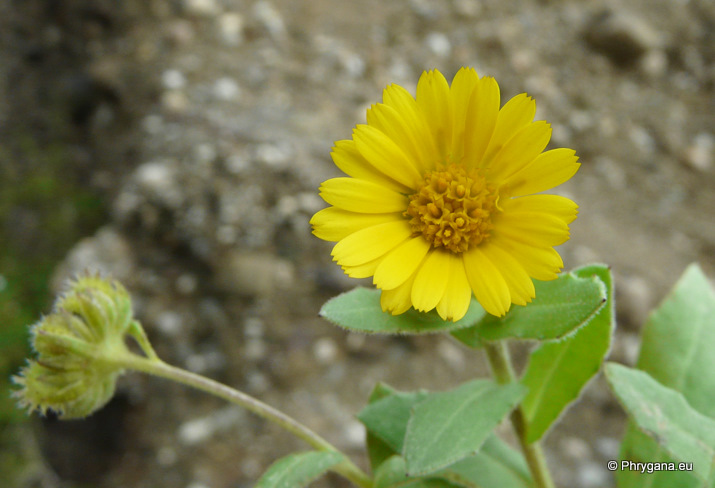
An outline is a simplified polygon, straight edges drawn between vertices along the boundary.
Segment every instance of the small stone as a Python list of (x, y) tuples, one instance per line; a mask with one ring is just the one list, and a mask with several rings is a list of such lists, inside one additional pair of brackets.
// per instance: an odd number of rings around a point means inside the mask
[(170, 162), (158, 161), (143, 164), (137, 168), (134, 174), (134, 179), (142, 192), (151, 198), (159, 201), (171, 208), (178, 208), (183, 201), (183, 196), (180, 188), (177, 182), (177, 176), (173, 167)]
[(197, 163), (203, 164), (207, 164), (212, 162), (216, 159), (218, 154), (216, 148), (212, 144), (206, 143), (201, 143), (196, 146), (194, 150), (194, 155)]
[(715, 148), (715, 139), (711, 133), (702, 132), (696, 135), (692, 143), (686, 150), (684, 160), (691, 168), (701, 172), (706, 172), (710, 170), (713, 164), (713, 151)]
[(229, 12), (221, 15), (219, 19), (219, 31), (222, 39), (225, 44), (232, 46), (238, 45), (242, 42), (243, 38), (244, 19), (241, 15), (235, 12)]
[(625, 320), (625, 324), (634, 327), (641, 327), (646, 320), (653, 306), (653, 295), (651, 287), (648, 281), (644, 278), (640, 276), (630, 276), (626, 275), (619, 277), (616, 289), (616, 303), (618, 303), (620, 312)]
[(159, 133), (163, 130), (164, 126), (164, 122), (163, 118), (159, 115), (155, 114), (150, 114), (152, 115), (148, 115), (143, 119), (141, 124), (143, 129), (150, 135), (155, 135)]
[(593, 488), (605, 486), (609, 481), (611, 476), (609, 472), (604, 468), (603, 464), (592, 461), (581, 464), (578, 468), (577, 473), (578, 486), (585, 488)]
[(165, 88), (171, 90), (179, 89), (183, 88), (186, 84), (186, 79), (182, 72), (174, 69), (163, 71), (162, 76), (162, 83)]
[[(127, 239), (113, 228), (108, 226), (98, 230), (94, 236), (82, 239), (70, 250), (65, 259), (55, 272), (51, 281), (51, 289), (56, 290), (64, 289), (66, 281), (81, 271), (89, 270), (108, 274), (127, 284), (131, 280), (136, 269), (132, 247)], [(0, 275), (0, 286), (7, 286), (7, 280)]]
[(189, 295), (193, 294), (197, 290), (198, 282), (194, 274), (186, 273), (179, 276), (176, 281), (176, 287), (177, 291), (183, 295)]
[(192, 24), (189, 20), (183, 19), (178, 19), (169, 23), (166, 29), (166, 34), (169, 40), (173, 42), (174, 44), (183, 46), (188, 44), (194, 40), (195, 36), (195, 32)]
[(175, 449), (171, 447), (166, 446), (159, 449), (156, 457), (158, 464), (164, 467), (169, 467), (174, 465), (178, 459), (178, 456)]
[(629, 13), (619, 11), (605, 10), (591, 19), (583, 34), (586, 41), (592, 48), (604, 54), (617, 65), (624, 66), (631, 65), (645, 54), (649, 50), (661, 47), (662, 42), (660, 33), (654, 29), (641, 18)]
[(347, 74), (353, 78), (358, 78), (363, 76), (366, 68), (366, 64), (362, 57), (354, 53), (345, 51), (340, 54), (339, 59), (341, 64), (345, 70)]
[(156, 317), (155, 322), (158, 330), (167, 336), (171, 337), (175, 337), (179, 336), (183, 328), (183, 321), (181, 317), (178, 313), (171, 311), (166, 311), (161, 313)]
[(365, 441), (365, 428), (363, 424), (357, 420), (351, 419), (345, 424), (343, 428), (343, 432), (346, 443), (350, 446), (355, 448), (362, 447)]
[(220, 8), (218, 4), (215, 0), (185, 0), (184, 5), (185, 11), (189, 14), (204, 17), (211, 17), (216, 15), (220, 12)]
[(244, 326), (244, 335), (248, 338), (262, 338), (264, 334), (264, 324), (260, 319), (253, 317), (250, 318), (246, 319)]
[(280, 39), (284, 38), (286, 34), (285, 24), (282, 18), (276, 9), (270, 2), (264, 0), (260, 0), (253, 5), (253, 14), (258, 21), (262, 24), (273, 38)]
[(189, 106), (189, 102), (188, 98), (184, 92), (179, 90), (170, 90), (162, 93), (161, 100), (162, 106), (169, 112), (177, 114), (184, 113)]
[(302, 211), (309, 214), (313, 214), (318, 211), (325, 206), (324, 202), (316, 192), (302, 192), (297, 195), (298, 208)]
[(630, 129), (628, 134), (631, 141), (643, 156), (650, 156), (656, 151), (656, 141), (646, 128), (638, 125), (633, 125)]
[(668, 58), (666, 53), (660, 49), (652, 49), (645, 54), (640, 61), (640, 68), (645, 74), (653, 78), (661, 78), (668, 72)]
[(238, 84), (233, 78), (223, 77), (214, 82), (213, 90), (215, 97), (220, 100), (227, 101), (235, 100), (239, 98), (241, 93), (241, 90)]
[(246, 341), (244, 348), (244, 356), (246, 360), (252, 361), (256, 361), (260, 360), (264, 358), (267, 350), (265, 342), (262, 338), (251, 338)]
[(290, 148), (285, 145), (280, 145), (266, 143), (256, 146), (256, 157), (260, 162), (264, 163), (268, 166), (278, 169), (285, 167), (290, 159)]
[(481, 13), (482, 9), (482, 5), (480, 1), (476, 0), (454, 0), (454, 7), (457, 13), (463, 16), (472, 18), (477, 17)]
[(448, 37), (444, 33), (434, 32), (427, 35), (425, 40), (427, 47), (435, 54), (440, 57), (447, 57), (451, 52), (452, 47)]
[(278, 290), (290, 287), (294, 280), (295, 271), (292, 262), (277, 257), (268, 253), (231, 251), (218, 262), (215, 268), (215, 277), (217, 285), (224, 290), (247, 296), (264, 296)]
[(453, 342), (445, 340), (440, 340), (437, 346), (437, 351), (440, 357), (455, 371), (463, 371), (465, 367), (465, 358), (463, 350), (457, 347)]
[(186, 359), (186, 368), (191, 371), (200, 374), (204, 374), (211, 371), (218, 371), (225, 367), (226, 359), (222, 353), (218, 351), (210, 351), (202, 354), (193, 354)]
[(338, 346), (331, 338), (323, 337), (314, 342), (313, 349), (313, 353), (315, 358), (320, 364), (327, 365), (335, 361), (338, 354)]
[(618, 454), (620, 450), (620, 440), (610, 437), (598, 437), (595, 442), (595, 448), (599, 455), (604, 458), (609, 459), (615, 459)]
[(580, 461), (588, 459), (591, 454), (591, 450), (588, 444), (582, 439), (575, 437), (566, 437), (561, 441), (560, 446), (561, 451), (567, 456), (572, 459)]
[(225, 224), (218, 227), (216, 231), (216, 239), (220, 244), (227, 245), (231, 245), (235, 243), (238, 237), (238, 230), (234, 226), (229, 224)]

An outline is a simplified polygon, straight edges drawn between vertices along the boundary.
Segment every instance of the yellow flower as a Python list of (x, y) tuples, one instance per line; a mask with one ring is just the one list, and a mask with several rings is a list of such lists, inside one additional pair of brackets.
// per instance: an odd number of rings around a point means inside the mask
[(505, 315), (512, 303), (525, 306), (535, 295), (532, 279), (553, 280), (564, 264), (553, 247), (569, 240), (569, 224), (577, 217), (577, 204), (566, 198), (554, 195), (534, 195), (566, 182), (579, 168), (574, 150), (562, 148), (543, 152), (552, 135), (549, 123), (534, 120), (535, 102), (525, 94), (517, 95), (500, 108), (500, 91), (494, 78), (478, 76), (473, 69), (461, 68), (450, 85), (438, 70), (422, 73), (414, 98), (401, 86), (391, 85), (384, 90), (383, 103), (372, 106), (367, 113), (367, 124), (355, 127), (352, 140), (336, 141), (332, 154), (333, 162), (350, 177), (333, 178), (321, 184), (321, 196), (331, 206), (316, 213), (311, 220), (315, 236), (336, 243), (331, 254), (347, 275), (357, 278), (371, 277), (381, 292), (382, 309), (398, 315), (413, 307), (421, 312), (435, 309), (444, 320), (458, 320), (466, 314), (473, 293), (487, 312), (497, 316)]

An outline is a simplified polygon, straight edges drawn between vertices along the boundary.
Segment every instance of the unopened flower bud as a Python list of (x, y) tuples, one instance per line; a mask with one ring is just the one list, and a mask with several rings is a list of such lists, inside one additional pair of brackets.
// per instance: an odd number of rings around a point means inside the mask
[(50, 410), (55, 412), (62, 418), (79, 418), (89, 415), (106, 404), (114, 394), (117, 378), (124, 372), (117, 359), (129, 353), (124, 338), (134, 321), (129, 294), (119, 282), (85, 274), (71, 283), (69, 291), (57, 300), (52, 313), (32, 327), (32, 345), (37, 354), (36, 360), (31, 360), (13, 380), (22, 387), (13, 394), (19, 399), (19, 404), (30, 411), (39, 410), (43, 414)]

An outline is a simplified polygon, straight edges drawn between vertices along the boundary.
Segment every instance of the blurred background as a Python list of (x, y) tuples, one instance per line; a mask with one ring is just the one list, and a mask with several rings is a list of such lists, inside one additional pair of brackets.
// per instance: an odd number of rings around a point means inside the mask
[[(504, 101), (524, 90), (537, 99), (537, 117), (553, 123), (552, 147), (573, 147), (581, 157), (582, 169), (558, 191), (581, 205), (569, 242), (560, 249), (567, 269), (594, 261), (611, 264), (615, 276), (619, 325), (611, 358), (631, 365), (637, 356), (639, 328), (689, 263), (698, 260), (710, 277), (715, 276), (714, 161), (715, 4), (708, 0), (507, 0), (301, 0), (8, 0), (0, 3), (0, 468), (3, 486), (23, 488), (135, 487), (246, 488), (279, 456), (308, 447), (246, 412), (180, 386), (134, 374), (121, 379), (116, 398), (102, 411), (83, 421), (28, 418), (8, 398), (9, 379), (27, 356), (27, 326), (49, 311), (52, 299), (66, 278), (85, 268), (101, 269), (122, 281), (134, 297), (136, 312), (162, 359), (237, 387), (288, 412), (344, 449), (364, 468), (362, 427), (354, 418), (377, 380), (401, 389), (446, 389), (487, 370), (482, 358), (445, 337), (382, 337), (350, 335), (316, 317), (323, 301), (354, 286), (330, 260), (330, 245), (310, 235), (309, 216), (324, 206), (316, 191), (320, 182), (339, 173), (328, 156), (333, 141), (347, 138), (388, 83), (399, 83), (412, 92), (422, 70), (438, 68), (449, 80), (462, 65), (498, 79)], [(590, 488), (614, 486), (605, 461), (616, 458), (624, 415), (598, 378), (547, 439), (546, 450), (558, 485)], [(315, 487), (345, 487), (340, 479), (328, 476)], [(520, 363), (529, 344), (516, 347)]]

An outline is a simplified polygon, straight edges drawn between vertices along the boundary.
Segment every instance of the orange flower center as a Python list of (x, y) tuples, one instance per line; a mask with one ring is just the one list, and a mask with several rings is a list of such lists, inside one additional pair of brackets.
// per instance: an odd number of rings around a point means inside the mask
[(414, 236), (421, 235), (435, 248), (443, 247), (454, 253), (461, 253), (480, 244), (484, 240), (488, 238), (493, 227), (491, 218), (497, 207), (498, 193), (476, 169), (468, 173), (462, 166), (451, 164), (425, 173), (422, 187), (415, 193), (410, 196), (410, 203), (403, 215), (408, 218)]

